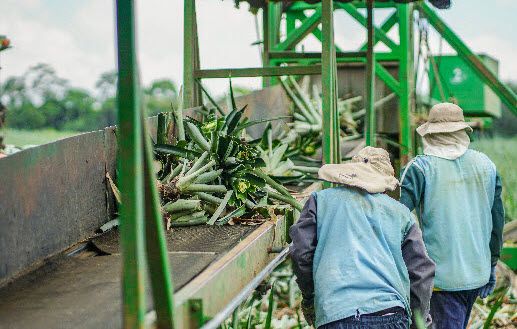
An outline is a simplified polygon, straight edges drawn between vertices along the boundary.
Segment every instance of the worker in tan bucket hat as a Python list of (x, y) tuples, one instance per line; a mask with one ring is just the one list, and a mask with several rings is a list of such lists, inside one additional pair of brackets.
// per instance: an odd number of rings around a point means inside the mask
[(320, 179), (328, 182), (358, 187), (363, 189), (371, 193), (382, 193), (388, 190), (392, 191), (396, 189), (399, 182), (394, 176), (395, 172), (391, 165), (388, 152), (381, 148), (365, 147), (347, 163), (339, 164), (328, 164), (324, 165), (320, 168), (318, 173)]
[(473, 129), (465, 122), (462, 109), (457, 105), (449, 103), (440, 103), (431, 108), (428, 121), (416, 129), (421, 136), (424, 147), (424, 155), (415, 158), (401, 170), (401, 195), (400, 202), (411, 210), (416, 210), (422, 225), (423, 238), (430, 256), (436, 265), (436, 274), (430, 312), (433, 319), (433, 329), (461, 329), (466, 328), (473, 305), (477, 297), (485, 298), (493, 292), (495, 285), (495, 266), (499, 258), (502, 246), (502, 232), (504, 225), (504, 210), (501, 197), (502, 185), (495, 166), (486, 155), (468, 148), (471, 140), (467, 134)]
[(408, 329), (413, 310), (427, 318), (434, 274), (434, 265), (426, 252), (421, 233), (415, 218), (406, 207), (383, 192), (394, 190), (398, 185), (388, 153), (381, 148), (365, 147), (349, 162), (342, 164), (326, 164), (319, 169), (320, 179), (340, 185), (311, 194), (302, 211), (299, 220), (289, 231), (293, 244), (290, 251), (294, 269), (303, 298), (302, 309), (306, 321), (317, 328), (332, 329), (346, 327)]

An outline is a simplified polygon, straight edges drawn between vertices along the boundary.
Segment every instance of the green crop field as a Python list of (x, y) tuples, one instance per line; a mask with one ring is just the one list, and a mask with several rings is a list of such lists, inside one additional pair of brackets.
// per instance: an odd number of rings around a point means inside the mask
[(517, 159), (517, 137), (509, 138), (495, 137), (495, 138), (475, 140), (472, 144), (472, 148), (484, 153), (494, 162), (501, 177), (503, 188), (503, 197), (506, 213), (507, 221), (512, 220), (517, 218), (517, 171), (516, 167)]
[(31, 130), (27, 130), (7, 129), (0, 132), (4, 137), (4, 143), (8, 145), (13, 145), (17, 147), (22, 147), (30, 145), (39, 145), (48, 143), (52, 142), (69, 137), (79, 134), (81, 132), (67, 131), (58, 131), (53, 129)]

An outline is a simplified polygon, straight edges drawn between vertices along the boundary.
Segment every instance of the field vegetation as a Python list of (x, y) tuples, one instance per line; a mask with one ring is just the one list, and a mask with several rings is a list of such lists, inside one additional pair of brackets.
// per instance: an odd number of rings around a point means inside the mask
[(507, 222), (517, 218), (517, 169), (516, 165), (517, 161), (517, 136), (508, 138), (501, 137), (487, 138), (482, 138), (474, 141), (471, 145), (472, 148), (484, 153), (494, 162), (501, 177), (503, 188), (503, 200), (506, 213), (506, 218)]

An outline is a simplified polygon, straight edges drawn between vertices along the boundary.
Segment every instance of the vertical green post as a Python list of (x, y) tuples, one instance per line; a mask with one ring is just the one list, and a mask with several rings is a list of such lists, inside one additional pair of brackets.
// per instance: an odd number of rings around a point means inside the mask
[(120, 241), (122, 253), (123, 328), (143, 328), (146, 310), (145, 295), (146, 256), (149, 267), (154, 304), (156, 308), (158, 328), (173, 328), (172, 282), (169, 267), (162, 219), (160, 211), (152, 166), (152, 150), (144, 122), (144, 116), (140, 100), (140, 91), (135, 46), (135, 25), (134, 2), (130, 0), (117, 0), (117, 11), (118, 69), (119, 73), (118, 82), (118, 143), (119, 149), (118, 166), (120, 187), (122, 202), (120, 209)]
[(365, 135), (365, 141), (367, 146), (376, 146), (375, 129), (375, 109), (374, 105), (375, 99), (375, 56), (374, 52), (375, 36), (375, 32), (373, 24), (373, 0), (367, 0), (367, 33), (368, 37), (367, 42), (366, 69), (366, 111), (364, 135)]
[(133, 1), (127, 1), (117, 0), (117, 17), (118, 63), (118, 120), (119, 124), (118, 139), (119, 153), (118, 162), (119, 180), (122, 203), (120, 207), (120, 243), (122, 252), (123, 274), (122, 282), (123, 296), (123, 328), (143, 328), (145, 311), (145, 297), (144, 284), (145, 270), (144, 199), (143, 172), (142, 168), (143, 158), (143, 152), (138, 79), (135, 50), (134, 7)]
[[(269, 55), (271, 43), (270, 45), (270, 28), (269, 9), (272, 4), (267, 3), (263, 8), (263, 18), (262, 22), (263, 34), (263, 54), (262, 63), (264, 68), (270, 66), (270, 60)], [(262, 79), (263, 87), (269, 87), (271, 83), (271, 79), (268, 77), (263, 77)]]
[(197, 31), (197, 22), (195, 4), (195, 0), (184, 0), (184, 61), (183, 84), (183, 100), (184, 108), (189, 108), (201, 105), (201, 92), (198, 86), (195, 82), (195, 71), (199, 69), (199, 55)]
[(337, 108), (337, 69), (334, 40), (333, 17), (333, 0), (322, 0), (322, 90), (323, 142), (324, 163), (340, 163), (339, 126)]
[(410, 2), (409, 4), (398, 4), (400, 47), (399, 80), (400, 87), (399, 108), (399, 132), (400, 130), (399, 142), (402, 146), (400, 150), (401, 167), (407, 163), (413, 155), (412, 148), (411, 115), (413, 104), (412, 90), (414, 86), (413, 59), (412, 28), (412, 18), (413, 6)]

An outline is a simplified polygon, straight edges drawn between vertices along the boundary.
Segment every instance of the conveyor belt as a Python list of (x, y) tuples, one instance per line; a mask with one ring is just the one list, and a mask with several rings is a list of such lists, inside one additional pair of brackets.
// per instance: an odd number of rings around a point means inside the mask
[[(0, 289), (0, 328), (121, 328), (120, 278), (121, 258), (118, 245), (118, 232), (114, 230), (92, 239), (86, 248), (80, 244), (81, 250), (68, 257), (69, 251), (51, 258), (37, 269)], [(175, 291), (184, 286), (215, 260), (220, 258), (230, 249), (253, 231), (256, 227), (235, 225), (237, 226), (201, 226), (177, 229), (167, 233), (167, 241)], [(148, 298), (150, 310), (150, 298)]]

